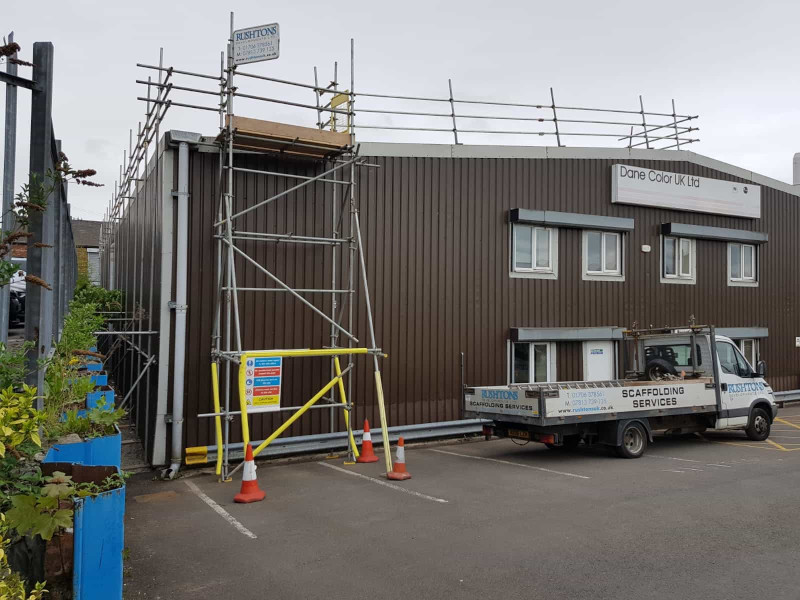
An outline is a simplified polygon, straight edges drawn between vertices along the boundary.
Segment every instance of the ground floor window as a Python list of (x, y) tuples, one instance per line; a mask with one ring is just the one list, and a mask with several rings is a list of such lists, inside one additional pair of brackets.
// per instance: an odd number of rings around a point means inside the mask
[(513, 342), (511, 350), (511, 370), (510, 377), (511, 383), (537, 383), (555, 380), (555, 359), (554, 344), (547, 342)]
[(749, 363), (754, 370), (758, 357), (758, 340), (754, 339), (740, 339), (735, 341), (742, 354)]

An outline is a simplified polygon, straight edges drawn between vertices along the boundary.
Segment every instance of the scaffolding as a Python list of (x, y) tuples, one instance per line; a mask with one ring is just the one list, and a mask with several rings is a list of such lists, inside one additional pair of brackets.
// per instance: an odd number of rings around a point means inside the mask
[[(231, 424), (240, 417), (243, 439), (249, 443), (248, 415), (260, 409), (241, 389), (241, 378), (247, 376), (247, 358), (329, 356), (331, 380), (309, 405), (270, 407), (270, 411), (293, 412), (287, 424), (313, 408), (330, 411), (330, 432), (334, 432), (337, 411), (343, 411), (348, 440), (352, 440), (352, 373), (358, 353), (371, 356), (384, 444), (388, 451), (388, 427), (383, 401), (380, 361), (383, 353), (377, 342), (361, 232), (357, 188), (361, 170), (378, 168), (360, 155), (355, 133), (360, 132), (359, 142), (372, 131), (413, 136), (429, 143), (429, 135), (460, 145), (467, 139), (552, 138), (560, 148), (567, 140), (595, 138), (605, 144), (611, 139), (627, 148), (676, 149), (697, 142), (696, 115), (677, 113), (673, 99), (670, 111), (646, 111), (641, 95), (636, 109), (611, 109), (557, 104), (551, 87), (548, 102), (516, 102), (470, 99), (454, 96), (452, 80), (448, 79), (445, 97), (355, 91), (353, 43), (351, 39), (349, 88), (342, 90), (336, 62), (330, 84), (320, 85), (316, 66), (312, 85), (242, 70), (233, 57), (233, 13), (226, 51), (220, 53), (218, 74), (198, 73), (164, 65), (163, 49), (156, 64), (138, 64), (138, 68), (157, 75), (135, 80), (147, 90), (138, 99), (146, 104), (145, 119), (130, 136), (102, 231), (101, 250), (109, 259), (104, 262), (104, 280), (117, 288), (123, 286), (123, 275), (116, 265), (130, 265), (135, 271), (128, 285), (127, 302), (112, 333), (112, 352), (125, 354), (126, 381), (133, 383), (124, 397), (135, 417), (144, 410), (142, 435), (148, 440), (151, 368), (159, 363), (151, 345), (155, 335), (168, 344), (170, 310), (185, 316), (186, 304), (175, 299), (168, 310), (153, 303), (154, 269), (149, 270), (150, 283), (146, 286), (140, 259), (146, 254), (145, 237), (124, 235), (124, 226), (132, 201), (153, 192), (146, 184), (149, 173), (156, 177), (155, 193), (162, 193), (172, 182), (162, 181), (158, 144), (163, 121), (171, 107), (218, 114), (217, 136), (195, 138), (191, 144), (218, 155), (218, 197), (213, 232), (216, 245), (216, 290), (211, 349), (214, 410), (196, 416), (214, 419), (216, 444), (203, 450), (216, 455), (218, 475), (225, 480), (236, 470), (231, 468), (243, 444), (232, 442)], [(243, 320), (239, 305), (242, 295), (287, 293), (329, 327), (329, 344), (315, 349), (246, 348), (242, 341)], [(276, 201), (291, 202), (294, 193), (319, 184), (327, 189), (330, 228), (322, 234), (309, 235), (263, 228), (248, 229), (243, 217)], [(274, 248), (284, 244), (322, 247), (330, 256), (329, 286), (302, 288), (282, 279), (242, 247), (254, 243)], [(234, 177), (237, 173), (292, 180), (292, 186), (238, 210)], [(235, 114), (239, 101), (282, 106), (304, 113), (311, 128), (254, 119)], [(316, 164), (315, 176), (247, 167), (235, 158), (255, 154)], [(237, 264), (252, 267), (270, 283), (260, 286), (239, 286)], [(356, 303), (363, 302), (367, 318), (366, 336), (354, 332)], [(270, 95), (243, 89), (245, 84), (254, 83), (282, 90)], [(259, 452), (284, 430), (283, 426), (271, 437), (255, 443)], [(313, 104), (288, 93), (313, 93)], [(520, 128), (496, 128), (495, 122), (518, 123)], [(172, 422), (181, 425), (183, 414), (173, 409)], [(185, 198), (188, 192), (179, 185), (172, 195)], [(352, 460), (358, 450), (348, 441), (348, 458)], [(159, 310), (163, 320), (154, 328), (153, 316)], [(169, 294), (169, 283), (161, 280), (162, 294)], [(158, 386), (167, 384), (159, 369)], [(386, 451), (387, 471), (391, 470), (391, 459)], [(188, 448), (185, 457), (191, 462), (192, 448)]]

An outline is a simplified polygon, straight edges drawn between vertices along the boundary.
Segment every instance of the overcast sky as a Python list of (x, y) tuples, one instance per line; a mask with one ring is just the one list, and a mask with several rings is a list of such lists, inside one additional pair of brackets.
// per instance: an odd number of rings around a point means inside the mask
[[(550, 2), (508, 1), (302, 2), (211, 2), (206, 0), (113, 2), (28, 0), (0, 6), (0, 35), (12, 30), (23, 49), (20, 58), (31, 60), (33, 41), (52, 41), (55, 46), (54, 125), (73, 166), (96, 169), (105, 188), (74, 188), (70, 194), (74, 217), (102, 219), (128, 140), (128, 131), (143, 119), (144, 104), (135, 98), (146, 93), (135, 81), (156, 73), (136, 68), (136, 62), (157, 64), (159, 47), (164, 47), (165, 65), (215, 75), (228, 33), (230, 10), (235, 11), (236, 28), (278, 22), (281, 30), (281, 58), (246, 66), (253, 73), (312, 83), (314, 65), (319, 68), (321, 82), (329, 83), (337, 60), (342, 88), (350, 87), (349, 38), (355, 38), (355, 91), (446, 97), (449, 77), (457, 98), (549, 104), (549, 87), (555, 88), (556, 104), (638, 110), (640, 93), (648, 111), (671, 112), (670, 99), (675, 98), (678, 113), (699, 114), (699, 140), (690, 150), (791, 183), (793, 153), (800, 150), (800, 83), (796, 37), (800, 2), (703, 0), (660, 2), (597, 0)], [(260, 102), (238, 102), (236, 114), (312, 126), (314, 113)], [(216, 114), (172, 108), (164, 126), (215, 135), (218, 123)], [(20, 89), (17, 188), (28, 167), (29, 92)], [(451, 136), (433, 132), (365, 131), (359, 139), (451, 143)], [(239, 79), (245, 91), (314, 104), (313, 94), (307, 90), (270, 87)], [(555, 144), (551, 137), (463, 135), (462, 143)], [(372, 115), (370, 123), (451, 127), (441, 120), (414, 121)], [(510, 129), (543, 129), (539, 123), (494, 121), (475, 128)], [(567, 145), (624, 145), (614, 139), (570, 138)], [(185, 101), (212, 105), (213, 96), (183, 96)], [(213, 82), (180, 80), (181, 84), (213, 89)], [(473, 107), (472, 114), (511, 114)], [(447, 105), (413, 107), (447, 111)], [(21, 67), (20, 75), (30, 76), (30, 68)]]

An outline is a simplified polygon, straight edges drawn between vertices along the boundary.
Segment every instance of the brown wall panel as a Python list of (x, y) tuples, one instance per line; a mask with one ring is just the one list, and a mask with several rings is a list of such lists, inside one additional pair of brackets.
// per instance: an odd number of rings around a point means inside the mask
[[(382, 363), (390, 425), (459, 419), (460, 352), (464, 352), (467, 383), (488, 385), (506, 383), (508, 330), (513, 327), (574, 327), (684, 324), (692, 314), (698, 321), (724, 327), (769, 327), (770, 338), (761, 342), (761, 355), (769, 364), (769, 379), (777, 389), (800, 388), (800, 371), (794, 337), (800, 333), (796, 301), (800, 286), (792, 268), (800, 249), (796, 226), (800, 218), (796, 196), (762, 186), (762, 218), (758, 220), (611, 204), (611, 159), (449, 159), (418, 157), (370, 158), (380, 168), (362, 168), (358, 174), (357, 189), (378, 343), (390, 356)], [(216, 271), (216, 252), (212, 225), (216, 212), (218, 155), (193, 151), (191, 161), (190, 303), (186, 393), (186, 446), (213, 443), (212, 421), (195, 418), (197, 412), (211, 412), (209, 365)], [(634, 218), (636, 228), (625, 238), (625, 283), (581, 281), (581, 231), (560, 229), (558, 280), (509, 278), (509, 209), (527, 208)], [(667, 221), (768, 232), (771, 238), (760, 250), (761, 271), (759, 288), (727, 287), (725, 243), (697, 240), (697, 285), (662, 284), (659, 280), (659, 225)], [(243, 341), (246, 348), (317, 347), (331, 344), (329, 327), (288, 294), (240, 293)], [(330, 234), (333, 193), (331, 185), (313, 184), (248, 214), (237, 227), (251, 230), (320, 235)], [(294, 287), (330, 287), (331, 250), (323, 247), (243, 242), (240, 247)], [(282, 404), (300, 405), (328, 380), (329, 362), (323, 359), (294, 359), (287, 363)], [(234, 199), (238, 210), (294, 185), (295, 180), (237, 172)], [(359, 357), (353, 379), (354, 422), (377, 421), (377, 409), (369, 360)], [(309, 175), (322, 172), (324, 166), (244, 154), (236, 158), (237, 165)], [(558, 379), (580, 379), (582, 374), (581, 343), (568, 343), (557, 347)], [(689, 162), (626, 161), (638, 166), (729, 180), (744, 181)], [(327, 411), (314, 411), (300, 419), (286, 435), (328, 432)], [(267, 278), (242, 260), (237, 260), (239, 287), (265, 286)], [(258, 415), (251, 426), (253, 439), (264, 439), (285, 416)], [(361, 288), (356, 295), (355, 334), (368, 346), (366, 315)], [(307, 295), (324, 312), (330, 312), (330, 296)], [(336, 263), (340, 273), (347, 264), (341, 253)], [(640, 251), (643, 243), (654, 248), (648, 255)], [(237, 421), (232, 429), (238, 440)]]

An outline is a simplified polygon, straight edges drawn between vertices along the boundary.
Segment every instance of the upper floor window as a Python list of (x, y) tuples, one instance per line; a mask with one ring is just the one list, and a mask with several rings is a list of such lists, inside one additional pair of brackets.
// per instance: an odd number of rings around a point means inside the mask
[(583, 231), (583, 253), (584, 279), (595, 279), (622, 278), (623, 251), (622, 234), (617, 232), (589, 231)]
[(524, 274), (531, 276), (545, 276), (549, 278), (555, 278), (557, 263), (556, 249), (557, 245), (557, 229), (519, 224), (513, 224), (513, 237), (512, 272)]
[(662, 240), (662, 283), (694, 283), (696, 276), (696, 243), (694, 239), (665, 236)]
[(756, 257), (757, 249), (755, 245), (738, 243), (730, 243), (728, 246), (728, 279), (730, 283), (742, 285), (753, 284), (757, 283), (757, 261)]

